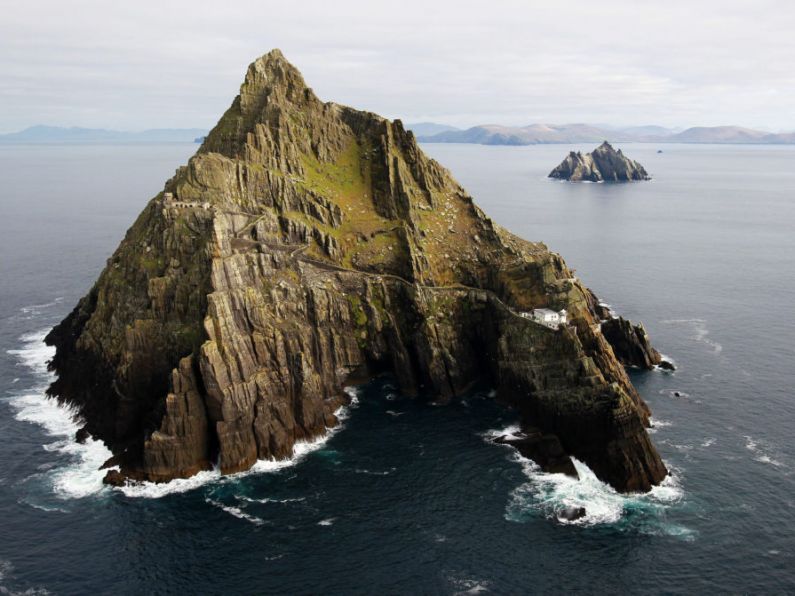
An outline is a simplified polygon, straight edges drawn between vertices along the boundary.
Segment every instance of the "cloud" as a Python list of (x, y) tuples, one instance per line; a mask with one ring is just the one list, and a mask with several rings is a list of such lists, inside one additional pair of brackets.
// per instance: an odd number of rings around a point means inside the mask
[(622, 124), (706, 125), (737, 124), (780, 130), (795, 130), (795, 76), (790, 63), (795, 51), (795, 7), (784, 1), (683, 0), (652, 1), (618, 0), (551, 2), (495, 0), (484, 2), (436, 0), (302, 2), (242, 1), (231, 3), (140, 0), (134, 3), (110, 3), (98, 0), (33, 0), (4, 7), (0, 31), (0, 130), (14, 130), (37, 123), (125, 128), (212, 126), (234, 96), (249, 61), (273, 47), (280, 47), (321, 97), (408, 120), (427, 119), (455, 124), (589, 121)]

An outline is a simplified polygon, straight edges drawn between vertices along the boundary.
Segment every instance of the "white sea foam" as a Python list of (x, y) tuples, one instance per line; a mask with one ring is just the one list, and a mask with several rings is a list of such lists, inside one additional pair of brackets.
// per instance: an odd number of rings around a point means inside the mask
[(324, 526), (332, 526), (336, 518), (328, 518), (323, 520), (319, 521), (317, 525)]
[[(174, 479), (167, 483), (136, 482), (117, 488), (128, 497), (143, 498), (161, 498), (171, 494), (184, 493), (212, 483), (221, 484), (235, 481), (250, 475), (275, 472), (295, 465), (304, 459), (309, 454), (322, 448), (334, 434), (342, 428), (342, 423), (322, 435), (305, 442), (297, 442), (293, 447), (293, 454), (291, 458), (280, 460), (258, 460), (250, 469), (234, 474), (222, 475), (218, 469), (204, 471), (184, 479)], [(340, 421), (347, 419), (347, 411), (345, 407), (338, 409), (335, 413)]]
[(404, 412), (398, 412), (391, 410), (386, 410), (386, 413), (391, 416), (396, 417), (398, 417), (404, 414)]
[(211, 483), (223, 482), (225, 478), (218, 470), (214, 469), (200, 472), (188, 478), (181, 478), (172, 480), (167, 483), (139, 482), (134, 482), (115, 489), (132, 498), (148, 498), (155, 499), (164, 497), (169, 495), (182, 493), (194, 490)]
[(22, 347), (18, 349), (7, 350), (7, 353), (16, 357), (18, 361), (18, 365), (27, 367), (45, 384), (52, 380), (52, 376), (47, 369), (47, 364), (54, 355), (55, 349), (45, 344), (44, 339), (50, 329), (44, 329), (36, 332), (25, 334), (19, 338), (22, 343)]
[(46, 397), (45, 390), (55, 376), (47, 370), (47, 364), (54, 354), (54, 348), (44, 344), (44, 339), (49, 329), (21, 336), (22, 348), (7, 352), (16, 357), (20, 365), (27, 367), (34, 374), (35, 383), (28, 391), (11, 397), (9, 403), (16, 411), (15, 418), (20, 421), (36, 424), (55, 440), (42, 446), (45, 450), (58, 453), (69, 458), (70, 463), (65, 466), (57, 466), (42, 475), (57, 497), (68, 499), (85, 497), (103, 490), (102, 479), (104, 472), (98, 469), (112, 454), (101, 442), (89, 438), (83, 445), (75, 442), (74, 437), (79, 425), (75, 422), (73, 411)]
[(350, 400), (349, 407), (357, 407), (359, 404), (359, 395), (360, 389), (357, 387), (349, 386), (344, 387), (344, 392), (349, 396)]
[(477, 594), (490, 591), (491, 582), (468, 577), (458, 577), (455, 575), (450, 575), (446, 578), (452, 585), (455, 591), (452, 593), (456, 596), (460, 596), (472, 594)]
[[(584, 463), (571, 458), (579, 475), (579, 480), (562, 474), (551, 474), (542, 472), (537, 464), (515, 452), (511, 459), (520, 463), (528, 480), (513, 491), (504, 517), (510, 521), (524, 521), (528, 513), (537, 512), (566, 524), (585, 526), (616, 524), (634, 510), (644, 509), (650, 512), (668, 507), (682, 500), (684, 494), (674, 470), (661, 484), (647, 493), (629, 494), (619, 493), (598, 478)], [(559, 514), (568, 509), (585, 508), (585, 516), (572, 521), (560, 519)], [(691, 531), (678, 526), (662, 527), (662, 532), (675, 535), (686, 535)]]
[(503, 437), (507, 439), (518, 439), (522, 435), (521, 426), (517, 423), (513, 423), (502, 429), (490, 429), (481, 434), (485, 438), (492, 441), (499, 438)]
[(53, 301), (45, 303), (26, 306), (20, 308), (20, 311), (27, 314), (30, 313), (38, 313), (51, 307), (55, 306), (59, 304), (63, 301), (63, 297), (56, 297)]
[[(47, 369), (47, 364), (54, 354), (54, 348), (43, 343), (49, 328), (36, 332), (23, 335), (20, 339), (22, 348), (7, 351), (18, 360), (19, 365), (26, 367), (34, 374), (35, 384), (25, 392), (11, 397), (9, 403), (16, 411), (15, 418), (20, 421), (36, 424), (56, 440), (43, 446), (45, 450), (58, 453), (69, 458), (69, 463), (57, 466), (43, 474), (56, 496), (64, 499), (81, 498), (96, 494), (108, 489), (101, 483), (106, 471), (99, 468), (112, 455), (102, 442), (89, 439), (82, 445), (73, 440), (79, 425), (74, 419), (74, 412), (46, 397), (45, 390), (55, 377)], [(346, 391), (351, 398), (350, 405), (341, 407), (335, 412), (340, 424), (315, 439), (294, 444), (292, 458), (285, 460), (259, 460), (250, 470), (229, 476), (222, 476), (218, 470), (203, 471), (189, 478), (172, 480), (168, 483), (137, 482), (116, 488), (128, 497), (149, 498), (160, 498), (168, 495), (190, 491), (210, 483), (230, 481), (249, 474), (273, 472), (297, 464), (310, 453), (323, 447), (330, 438), (343, 427), (342, 423), (349, 415), (349, 408), (358, 406), (358, 389), (349, 386)]]
[[(510, 501), (506, 509), (505, 518), (510, 521), (522, 522), (530, 515), (539, 513), (565, 524), (592, 526), (619, 523), (628, 513), (639, 509), (651, 512), (668, 507), (682, 500), (684, 495), (675, 469), (661, 483), (646, 494), (621, 494), (597, 478), (586, 464), (572, 458), (579, 480), (562, 474), (544, 473), (537, 464), (511, 447), (510, 459), (520, 464), (527, 480), (512, 491)], [(518, 424), (511, 424), (505, 428), (489, 430), (481, 435), (491, 443), (496, 438), (507, 436), (515, 437), (522, 432)], [(575, 509), (585, 507), (586, 515), (576, 520), (561, 519), (559, 514), (568, 509)], [(670, 525), (663, 528), (662, 532), (672, 535), (690, 536), (690, 529)], [(664, 427), (671, 424), (664, 421), (654, 421), (655, 426)]]
[(753, 459), (758, 462), (778, 467), (786, 467), (786, 465), (776, 453), (776, 449), (772, 445), (757, 439), (752, 438), (751, 436), (745, 435), (746, 442), (745, 447), (754, 454)]
[(239, 519), (242, 519), (256, 525), (265, 525), (265, 520), (247, 513), (241, 509), (237, 507), (226, 505), (218, 501), (206, 497), (205, 501), (210, 504), (226, 512)]
[(260, 499), (248, 497), (247, 496), (235, 495), (236, 499), (247, 502), (264, 504), (275, 503), (283, 504), (297, 502), (305, 501), (305, 497), (289, 498), (282, 499), (266, 498), (260, 498)]
[(651, 427), (648, 430), (648, 432), (653, 434), (657, 432), (662, 429), (673, 426), (672, 422), (654, 418), (655, 417), (651, 417), (650, 420)]

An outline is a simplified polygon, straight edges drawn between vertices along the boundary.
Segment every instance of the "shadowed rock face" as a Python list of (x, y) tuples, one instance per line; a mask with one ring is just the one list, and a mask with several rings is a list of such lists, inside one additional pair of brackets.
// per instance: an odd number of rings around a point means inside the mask
[[(598, 476), (622, 491), (647, 490), (667, 473), (645, 430), (650, 414), (598, 327), (597, 299), (545, 245), (520, 239), (493, 223), (441, 165), (426, 157), (400, 122), (318, 100), (296, 69), (276, 50), (251, 63), (239, 94), (197, 152), (144, 208), (89, 293), (46, 338), (57, 350), (50, 367), (59, 375), (48, 392), (78, 409), (88, 432), (108, 444), (121, 471), (111, 481), (127, 478), (161, 481), (190, 476), (216, 462), (224, 474), (248, 469), (257, 459), (290, 457), (295, 442), (313, 438), (337, 423), (334, 412), (346, 399), (342, 388), (350, 379), (385, 370), (393, 372), (404, 393), (448, 399), (465, 392), (475, 382), (492, 383), (501, 402), (518, 410), (525, 426), (558, 438), (562, 450), (586, 462)], [(567, 309), (571, 325), (555, 331), (516, 315), (537, 307)]]
[(572, 152), (550, 173), (548, 177), (573, 181), (584, 181), (599, 182), (604, 181), (619, 182), (649, 180), (650, 177), (644, 168), (639, 163), (624, 156), (621, 150), (617, 151), (606, 141), (592, 152), (584, 155), (579, 152)]
[(662, 358), (658, 351), (652, 347), (649, 337), (642, 324), (634, 325), (629, 321), (621, 317), (615, 317), (602, 323), (602, 332), (610, 343), (618, 360), (623, 364), (649, 370), (662, 363)]

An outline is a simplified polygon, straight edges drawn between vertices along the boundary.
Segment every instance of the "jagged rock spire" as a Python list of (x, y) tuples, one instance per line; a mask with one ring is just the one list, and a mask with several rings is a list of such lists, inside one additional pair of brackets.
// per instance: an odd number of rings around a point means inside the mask
[(554, 169), (550, 172), (549, 177), (576, 182), (580, 181), (601, 182), (619, 182), (649, 180), (650, 177), (644, 168), (639, 163), (624, 156), (621, 150), (616, 151), (606, 140), (591, 153), (584, 154), (572, 152)]

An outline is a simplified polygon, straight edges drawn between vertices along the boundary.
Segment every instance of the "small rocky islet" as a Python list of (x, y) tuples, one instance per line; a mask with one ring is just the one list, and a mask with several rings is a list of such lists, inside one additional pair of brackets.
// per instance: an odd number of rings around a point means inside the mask
[[(491, 384), (498, 402), (519, 412), (523, 432), (507, 440), (547, 469), (576, 475), (570, 458), (575, 456), (618, 491), (647, 491), (668, 473), (649, 436), (650, 410), (630, 381), (624, 365), (652, 367), (656, 360), (646, 334), (628, 322), (616, 323), (560, 257), (542, 243), (524, 241), (490, 220), (444, 167), (426, 156), (400, 122), (318, 99), (295, 68), (276, 49), (250, 64), (239, 94), (195, 154), (145, 207), (128, 231), (91, 290), (45, 340), (57, 349), (49, 367), (58, 375), (47, 392), (75, 410), (84, 424), (79, 439), (101, 439), (113, 452), (106, 481), (117, 484), (132, 481), (168, 482), (217, 466), (224, 475), (245, 470), (261, 459), (289, 459), (297, 442), (313, 439), (339, 423), (334, 412), (348, 401), (345, 386), (390, 371), (404, 394), (446, 401), (467, 393), (475, 382)], [(552, 313), (553, 321), (542, 324), (532, 313)]]
[(644, 167), (637, 162), (626, 157), (621, 150), (616, 150), (605, 140), (601, 145), (589, 153), (584, 154), (572, 151), (557, 167), (550, 172), (549, 178), (578, 182), (619, 182), (642, 181), (651, 179)]

